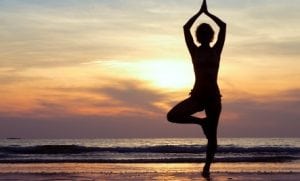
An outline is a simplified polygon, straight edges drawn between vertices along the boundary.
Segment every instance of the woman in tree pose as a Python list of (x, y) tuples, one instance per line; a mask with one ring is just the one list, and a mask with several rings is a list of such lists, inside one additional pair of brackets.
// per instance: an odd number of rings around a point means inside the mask
[[(173, 123), (190, 124), (196, 124), (201, 126), (208, 141), (207, 144), (206, 159), (202, 174), (205, 177), (209, 177), (210, 173), (210, 166), (213, 161), (217, 146), (217, 130), (219, 118), (221, 111), (221, 96), (217, 81), (220, 59), (225, 39), (226, 31), (226, 24), (216, 16), (208, 12), (206, 0), (203, 0), (203, 3), (199, 12), (189, 19), (187, 23), (183, 26), (186, 44), (190, 53), (195, 73), (195, 85), (190, 93), (190, 97), (184, 100), (171, 109), (167, 115), (167, 120)], [(210, 46), (214, 36), (214, 32), (209, 24), (203, 23), (198, 26), (196, 30), (196, 35), (197, 41), (202, 45), (197, 46), (194, 42), (190, 29), (197, 19), (202, 13), (206, 14), (209, 17), (218, 25), (219, 29), (218, 39), (214, 45)], [(195, 112), (205, 111), (206, 117), (204, 118), (200, 118), (192, 116)]]

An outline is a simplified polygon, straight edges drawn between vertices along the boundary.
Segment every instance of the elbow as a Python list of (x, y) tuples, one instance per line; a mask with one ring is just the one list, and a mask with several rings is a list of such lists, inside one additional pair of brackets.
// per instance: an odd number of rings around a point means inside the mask
[(186, 32), (188, 28), (187, 27), (185, 24), (183, 27), (184, 32)]
[(189, 27), (186, 23), (183, 27), (184, 32), (185, 31), (189, 31), (190, 29), (190, 25)]
[(226, 25), (227, 27), (226, 23), (223, 22), (219, 24), (218, 25), (220, 29), (221, 30), (226, 31)]
[(222, 28), (226, 29), (227, 24), (224, 22), (222, 22), (221, 25)]
[(183, 26), (183, 31), (185, 35), (189, 34), (190, 32), (190, 27), (186, 26)]
[(183, 27), (183, 32), (185, 35), (188, 34), (189, 31), (188, 28)]

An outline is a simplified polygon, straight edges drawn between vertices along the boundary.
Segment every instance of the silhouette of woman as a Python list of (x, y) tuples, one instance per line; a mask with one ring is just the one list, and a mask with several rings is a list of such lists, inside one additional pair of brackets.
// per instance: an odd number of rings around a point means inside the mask
[[(201, 126), (208, 141), (207, 144), (206, 159), (202, 174), (205, 177), (209, 177), (210, 173), (210, 166), (213, 161), (217, 146), (217, 130), (219, 118), (221, 111), (221, 96), (217, 82), (220, 58), (225, 39), (226, 31), (226, 24), (220, 19), (209, 12), (207, 8), (206, 0), (204, 0), (201, 7), (200, 11), (190, 18), (184, 26), (184, 30), (185, 40), (192, 59), (195, 75), (195, 85), (190, 93), (190, 97), (181, 102), (172, 109), (171, 109), (167, 115), (167, 120), (173, 123), (190, 124), (196, 124)], [(217, 24), (220, 30), (219, 31), (218, 38), (215, 44), (211, 48), (210, 44), (213, 40), (214, 32), (209, 24), (203, 23), (198, 26), (196, 30), (196, 35), (197, 41), (202, 45), (196, 46), (193, 40), (190, 29), (197, 19), (202, 13), (206, 14), (209, 17)], [(199, 118), (191, 115), (200, 111), (205, 111), (206, 117), (204, 118)]]

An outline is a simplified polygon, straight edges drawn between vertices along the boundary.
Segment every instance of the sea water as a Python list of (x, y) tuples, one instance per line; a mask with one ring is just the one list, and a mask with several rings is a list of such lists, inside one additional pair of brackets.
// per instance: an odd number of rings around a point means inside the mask
[[(163, 138), (157, 139), (0, 139), (0, 167), (4, 168), (7, 165), (12, 165), (25, 164), (33, 166), (36, 164), (52, 164), (56, 163), (69, 164), (133, 164), (131, 163), (140, 164), (157, 164), (155, 163), (166, 164), (174, 163), (191, 165), (194, 164), (202, 164), (205, 160), (206, 140), (198, 138)], [(300, 138), (220, 138), (214, 166), (215, 170), (226, 170), (226, 166), (230, 166), (227, 170), (233, 171), (237, 169), (240, 171), (263, 171), (262, 168), (269, 172), (275, 171), (300, 172)]]

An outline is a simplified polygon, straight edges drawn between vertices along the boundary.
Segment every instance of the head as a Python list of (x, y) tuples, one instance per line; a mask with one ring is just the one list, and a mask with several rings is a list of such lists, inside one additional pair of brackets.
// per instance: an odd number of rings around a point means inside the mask
[(213, 41), (214, 36), (214, 32), (212, 28), (209, 24), (205, 23), (203, 23), (199, 25), (196, 30), (196, 37), (198, 42), (202, 44), (200, 45), (209, 45), (209, 43)]

